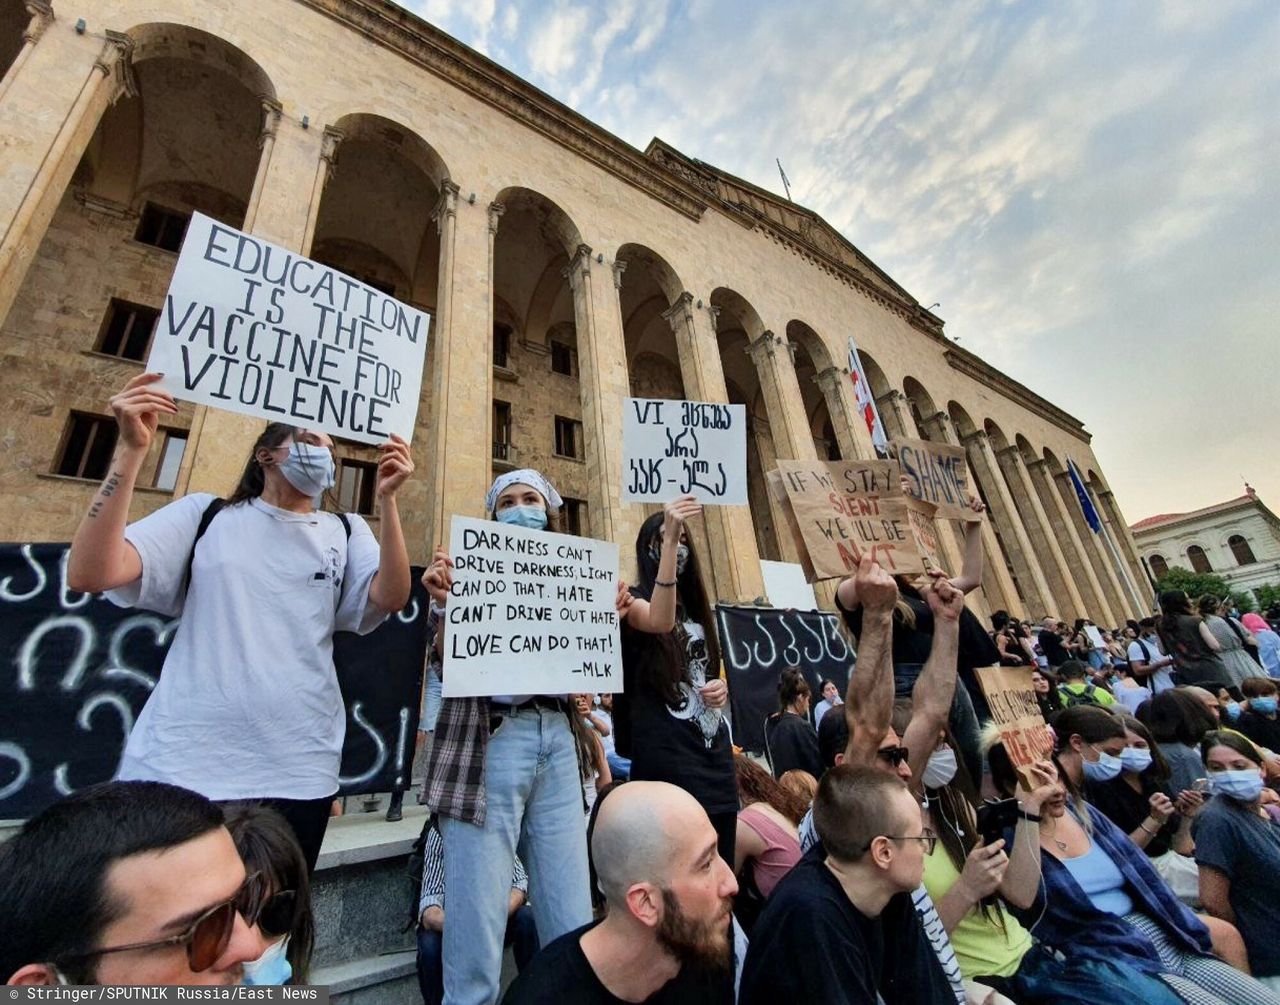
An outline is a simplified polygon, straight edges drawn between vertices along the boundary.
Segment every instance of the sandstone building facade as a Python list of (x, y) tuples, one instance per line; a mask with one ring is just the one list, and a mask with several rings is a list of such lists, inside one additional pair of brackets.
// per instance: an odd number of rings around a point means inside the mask
[[(352, 274), (433, 315), (414, 452), (420, 475), (401, 498), (412, 559), (423, 562), (455, 513), (478, 515), (492, 472), (526, 464), (544, 469), (568, 500), (572, 529), (630, 546), (646, 508), (620, 502), (622, 398), (629, 394), (743, 403), (749, 415), (750, 507), (710, 509), (696, 531), (717, 598), (748, 602), (764, 594), (759, 560), (795, 558), (764, 484), (777, 458), (871, 457), (870, 440), (854, 406), (846, 362), (848, 335), (856, 337), (888, 431), (963, 444), (991, 516), (984, 531), (989, 561), (975, 608), (1116, 622), (1141, 606), (1104, 544), (1084, 524), (1064, 468), (1069, 457), (1080, 468), (1136, 582), (1145, 582), (1133, 541), (1079, 421), (944, 337), (942, 322), (818, 216), (656, 141), (641, 153), (388, 0), (82, 0), (0, 0), (0, 540), (68, 540), (114, 445), (107, 398), (140, 369), (188, 216), (195, 209)], [(158, 436), (135, 503), (135, 518), (186, 491), (230, 491), (259, 422), (186, 404)], [(371, 509), (373, 451), (341, 443), (340, 503), (361, 512)], [(946, 559), (957, 566), (961, 540), (948, 525), (941, 534)]]

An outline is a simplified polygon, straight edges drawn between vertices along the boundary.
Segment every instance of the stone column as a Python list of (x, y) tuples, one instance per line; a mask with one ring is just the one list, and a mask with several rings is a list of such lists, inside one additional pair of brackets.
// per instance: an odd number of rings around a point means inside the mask
[(127, 36), (110, 30), (92, 57), (94, 41), (75, 34), (68, 39), (58, 32), (30, 52), (23, 73), (9, 81), (4, 103), (0, 110), (0, 135), (6, 138), (4, 174), (7, 183), (0, 198), (0, 325), (5, 320), (72, 176), (107, 107), (121, 95), (138, 93), (130, 64), (133, 41)]
[[(308, 191), (323, 144), (323, 134), (283, 118), (275, 102), (263, 100), (264, 121), (259, 164), (251, 199), (246, 211), (244, 230), (288, 249), (305, 254), (304, 237), (316, 195), (309, 199), (299, 195)], [(197, 411), (188, 443), (190, 466), (185, 491), (226, 495), (232, 488), (265, 424), (261, 418), (206, 407)]]
[(1124, 562), (1129, 575), (1128, 581), (1122, 579), (1122, 586), (1126, 587), (1125, 596), (1129, 601), (1125, 611), (1132, 610), (1132, 617), (1140, 617), (1152, 612), (1153, 589), (1138, 558), (1138, 551), (1128, 526), (1124, 521), (1112, 492), (1101, 488), (1098, 483), (1090, 483), (1089, 489), (1094, 497), (1101, 518)]
[[(1003, 609), (1014, 615), (1020, 609), (1021, 603), (1007, 568), (1006, 561), (988, 516), (979, 524), (979, 532), (982, 536), (984, 553), (982, 586), (972, 595), (975, 599), (974, 606), (983, 618), (996, 609)], [(953, 562), (955, 575), (962, 570), (964, 553), (966, 548), (965, 525), (955, 521), (938, 521), (944, 529), (939, 535), (947, 560)], [(946, 412), (938, 412), (919, 423), (920, 432), (930, 440), (961, 447), (954, 425)], [(977, 494), (977, 482), (966, 461), (969, 486)], [(954, 558), (947, 554), (949, 540)]]
[(895, 389), (891, 389), (876, 399), (876, 404), (885, 427), (886, 435), (891, 439), (897, 436), (915, 438), (920, 435), (909, 402), (904, 393)]
[(1072, 573), (1084, 604), (1083, 615), (1100, 623), (1110, 623), (1115, 616), (1106, 600), (1093, 563), (1061, 496), (1055, 487), (1045, 461), (1041, 458), (1030, 462), (1026, 465), (1052, 532), (1060, 543), (1068, 569)]
[(304, 254), (310, 255), (314, 240), (322, 194), (335, 173), (338, 150), (343, 138), (342, 131), (327, 126), (322, 133), (320, 156), (316, 166), (308, 215), (305, 226), (302, 247)]
[[(748, 603), (764, 593), (759, 551), (753, 529), (749, 506), (709, 506), (704, 509), (704, 520), (710, 549), (709, 568), (717, 597), (724, 602)], [(685, 394), (689, 399), (717, 403), (729, 403), (712, 314), (695, 308), (693, 295), (686, 290), (663, 315), (673, 330)]]
[(830, 414), (841, 456), (847, 459), (871, 458), (876, 455), (866, 426), (857, 410), (847, 369), (833, 365), (816, 374), (813, 380), (822, 392)]
[(0, 81), (0, 102), (3, 102), (5, 94), (20, 72), (34, 48), (55, 16), (51, 3), (46, 0), (25, 0), (24, 5), (31, 19), (23, 34), (23, 46)]
[(1071, 514), (1071, 518), (1077, 529), (1084, 550), (1093, 566), (1109, 609), (1110, 620), (1116, 620), (1129, 605), (1124, 598), (1125, 594), (1117, 576), (1109, 551), (1098, 533), (1093, 532), (1085, 520), (1069, 473), (1065, 470), (1054, 473), (1053, 477), (1065, 509)]
[(1067, 562), (1058, 539), (1041, 504), (1020, 451), (1016, 445), (1009, 445), (997, 452), (997, 459), (1015, 503), (1015, 510), (1021, 517), (1031, 543), (1033, 553), (1039, 560), (1051, 590), (1058, 614), (1066, 621), (1087, 616), (1087, 608), (1077, 587), (1074, 572)]
[(807, 420), (794, 366), (795, 345), (767, 330), (758, 338), (749, 344), (747, 351), (755, 364), (760, 382), (777, 456), (784, 459), (808, 460), (816, 458), (817, 454)]
[(1050, 611), (1054, 600), (1025, 527), (1017, 510), (1011, 494), (1002, 476), (987, 434), (980, 430), (961, 438), (968, 453), (970, 464), (986, 490), (986, 500), (991, 517), (995, 522), (1014, 568), (1025, 605), (1038, 613)]
[(588, 480), (588, 500), (592, 537), (618, 543), (625, 555), (643, 523), (643, 508), (637, 504), (625, 504), (620, 500), (623, 480), (622, 438), (622, 402), (630, 393), (620, 300), (618, 294), (622, 271), (604, 267), (601, 256), (593, 256), (590, 246), (579, 245), (566, 272), (573, 296), (579, 365), (579, 379)]

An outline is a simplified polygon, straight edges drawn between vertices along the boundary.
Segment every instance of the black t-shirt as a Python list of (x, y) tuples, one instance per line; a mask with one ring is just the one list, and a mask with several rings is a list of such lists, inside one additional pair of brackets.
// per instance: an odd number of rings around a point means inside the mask
[[(622, 626), (624, 694), (615, 698), (616, 747), (619, 754), (632, 758), (630, 779), (666, 781), (687, 790), (709, 814), (738, 812), (738, 803), (735, 771), (728, 727), (721, 714), (706, 707), (698, 690), (718, 674), (718, 668), (710, 668), (704, 628), (691, 620), (675, 627), (674, 635), (684, 663), (679, 704), (670, 707), (658, 689), (645, 684), (642, 672), (648, 661), (668, 659), (669, 649), (663, 645), (660, 637)], [(645, 599), (642, 592), (632, 589), (636, 596)]]
[(766, 723), (765, 729), (769, 755), (775, 779), (790, 769), (804, 770), (817, 779), (823, 774), (824, 767), (820, 753), (816, 731), (806, 718), (790, 712), (773, 714)]
[[(581, 937), (597, 923), (592, 923), (558, 938), (542, 949), (513, 983), (502, 1000), (502, 1005), (626, 1005), (623, 1000), (610, 993), (595, 974), (580, 946)], [(731, 968), (720, 974), (684, 967), (678, 975), (644, 1001), (656, 1005), (733, 1005), (733, 976)]]
[[(1089, 801), (1113, 823), (1127, 834), (1134, 832), (1148, 818), (1150, 810), (1149, 801), (1151, 796), (1162, 788), (1145, 776), (1140, 776), (1142, 792), (1135, 792), (1122, 777), (1103, 782), (1086, 781), (1086, 794)], [(1169, 851), (1180, 819), (1175, 813), (1149, 841), (1144, 850), (1149, 857), (1156, 858)]]
[(1049, 666), (1055, 668), (1060, 666), (1070, 658), (1061, 637), (1057, 632), (1045, 629), (1040, 631), (1037, 638), (1042, 652), (1048, 662)]
[(1270, 718), (1252, 711), (1245, 711), (1241, 715), (1234, 727), (1256, 744), (1274, 752), (1280, 753), (1280, 718)]
[(873, 1005), (880, 994), (886, 1005), (955, 1005), (956, 998), (927, 940), (909, 892), (893, 896), (877, 919), (867, 918), (856, 909), (819, 854), (811, 851), (775, 888), (755, 926), (742, 975), (739, 1005)]

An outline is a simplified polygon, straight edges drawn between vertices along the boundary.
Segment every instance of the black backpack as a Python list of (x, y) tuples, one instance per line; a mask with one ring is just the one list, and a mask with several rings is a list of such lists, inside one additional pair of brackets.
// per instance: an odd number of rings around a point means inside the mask
[[(184, 579), (184, 594), (189, 586), (191, 578), (196, 546), (207, 531), (213, 520), (229, 503), (226, 499), (218, 497), (211, 500), (203, 512), (194, 538), (188, 559)], [(347, 515), (343, 513), (335, 514), (342, 523), (348, 542), (351, 535), (351, 524)]]

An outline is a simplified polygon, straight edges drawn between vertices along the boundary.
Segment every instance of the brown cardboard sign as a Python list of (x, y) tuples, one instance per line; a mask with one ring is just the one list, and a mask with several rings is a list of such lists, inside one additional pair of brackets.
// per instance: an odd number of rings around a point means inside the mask
[(1038, 785), (1028, 770), (1035, 762), (1052, 757), (1053, 743), (1051, 733), (1042, 716), (1032, 683), (1032, 667), (993, 666), (974, 670), (990, 707), (993, 719), (998, 724), (1004, 746), (1025, 787), (1031, 789)]
[(966, 457), (963, 447), (942, 443), (901, 437), (892, 441), (909, 496), (936, 506), (938, 518), (975, 522), (982, 518), (969, 507), (970, 494)]

